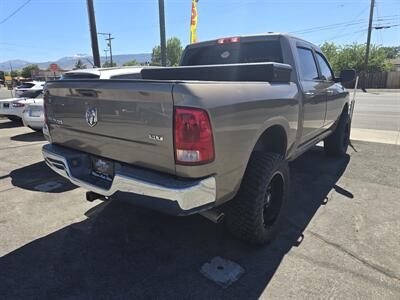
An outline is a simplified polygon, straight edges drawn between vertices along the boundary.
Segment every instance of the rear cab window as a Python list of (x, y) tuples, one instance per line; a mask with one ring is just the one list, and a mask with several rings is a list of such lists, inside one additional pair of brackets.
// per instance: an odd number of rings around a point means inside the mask
[(297, 49), (299, 60), (299, 71), (301, 79), (302, 80), (309, 81), (318, 80), (319, 76), (317, 67), (312, 50), (307, 48), (299, 47), (297, 47)]
[(229, 42), (231, 43), (218, 44), (216, 41), (214, 45), (207, 44), (199, 47), (191, 47), (186, 50), (181, 63), (182, 66), (203, 65), (228, 64), (243, 63), (272, 62), (283, 63), (283, 58), (280, 40), (275, 39), (273, 40), (251, 41)]

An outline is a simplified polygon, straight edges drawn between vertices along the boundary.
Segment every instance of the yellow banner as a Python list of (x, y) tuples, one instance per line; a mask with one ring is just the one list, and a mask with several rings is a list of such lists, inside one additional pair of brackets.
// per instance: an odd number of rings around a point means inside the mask
[(191, 34), (190, 43), (196, 43), (197, 41), (197, 34), (196, 34), (198, 18), (197, 6), (198, 0), (192, 0), (192, 4), (191, 19), (191, 27), (190, 25)]

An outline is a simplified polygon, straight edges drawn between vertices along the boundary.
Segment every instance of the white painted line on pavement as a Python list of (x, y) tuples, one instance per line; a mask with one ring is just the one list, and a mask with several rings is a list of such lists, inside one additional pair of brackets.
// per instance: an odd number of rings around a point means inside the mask
[(396, 145), (400, 145), (400, 131), (379, 130), (371, 129), (352, 128), (351, 131), (351, 139), (354, 140), (365, 141), (370, 142), (390, 144)]

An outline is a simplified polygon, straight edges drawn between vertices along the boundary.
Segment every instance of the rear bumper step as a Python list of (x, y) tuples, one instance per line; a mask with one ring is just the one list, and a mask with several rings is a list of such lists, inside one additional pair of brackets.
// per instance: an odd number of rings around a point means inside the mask
[(202, 211), (214, 206), (216, 198), (216, 182), (213, 176), (201, 179), (190, 180), (182, 179), (178, 179), (172, 176), (149, 170), (115, 162), (115, 174), (112, 181), (108, 181), (91, 175), (91, 166), (89, 154), (52, 144), (47, 144), (43, 146), (42, 151), (46, 164), (54, 171), (60, 175), (68, 179), (74, 184), (100, 195), (116, 198), (120, 198), (129, 202), (175, 215), (188, 215)]

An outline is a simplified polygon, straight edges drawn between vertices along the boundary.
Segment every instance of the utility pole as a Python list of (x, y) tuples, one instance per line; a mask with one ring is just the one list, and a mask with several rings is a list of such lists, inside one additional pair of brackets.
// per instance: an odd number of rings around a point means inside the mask
[(97, 67), (101, 67), (99, 51), (97, 36), (97, 32), (96, 25), (94, 10), (93, 0), (87, 0), (87, 5), (89, 21), (90, 31), (91, 36), (92, 52), (93, 56), (94, 64)]
[(368, 32), (366, 48), (364, 65), (363, 84), (362, 88), (365, 93), (366, 91), (366, 85), (368, 68), (368, 64), (370, 48), (371, 36), (372, 30), (373, 16), (374, 10), (375, 0), (371, 0), (370, 9), (369, 21)]
[(159, 12), (160, 32), (160, 38), (161, 58), (161, 62), (162, 66), (166, 66), (166, 60), (167, 62), (166, 53), (166, 46), (165, 27), (165, 21), (164, 4), (164, 0), (159, 0)]
[(105, 62), (106, 64), (108, 60), (107, 53), (109, 50), (105, 49), (103, 50), (105, 53)]
[(113, 66), (112, 49), (112, 40), (115, 39), (111, 37), (111, 33), (97, 33), (103, 35), (107, 36), (109, 37), (104, 39), (107, 41), (107, 46), (109, 47), (110, 57), (110, 66)]

